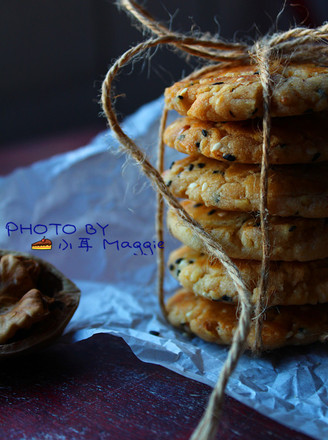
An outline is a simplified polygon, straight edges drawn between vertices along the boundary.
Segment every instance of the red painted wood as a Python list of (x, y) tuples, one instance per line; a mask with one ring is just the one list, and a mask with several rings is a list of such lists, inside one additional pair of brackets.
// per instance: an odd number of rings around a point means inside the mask
[(59, 154), (76, 149), (89, 143), (94, 136), (106, 129), (105, 121), (102, 125), (100, 122), (98, 126), (89, 126), (82, 129), (73, 130), (62, 133), (52, 134), (54, 135), (29, 140), (22, 142), (0, 145), (0, 153), (1, 157), (0, 164), (0, 175), (5, 175), (20, 167), (29, 165), (37, 161), (48, 158), (54, 155)]
[[(122, 440), (154, 440), (181, 440), (188, 439), (202, 414), (211, 390), (208, 386), (186, 378), (159, 366), (144, 363), (137, 359), (122, 339), (105, 334), (98, 334), (89, 339), (73, 344), (57, 344), (40, 353), (20, 359), (8, 361), (0, 366), (0, 438), (10, 440), (33, 439), (88, 440), (99, 439)], [(227, 397), (223, 416), (218, 437), (222, 440), (233, 440), (237, 439), (250, 440), (270, 439), (275, 440), (304, 440), (309, 438), (280, 425), (232, 399)]]

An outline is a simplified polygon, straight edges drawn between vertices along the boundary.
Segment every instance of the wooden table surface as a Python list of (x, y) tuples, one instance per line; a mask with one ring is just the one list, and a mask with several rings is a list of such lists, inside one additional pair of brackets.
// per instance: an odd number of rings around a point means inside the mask
[[(188, 439), (204, 411), (211, 389), (207, 386), (174, 373), (160, 366), (144, 363), (137, 359), (122, 339), (105, 334), (98, 334), (89, 339), (74, 344), (64, 343), (65, 338), (43, 351), (23, 358), (2, 363), (0, 369), (0, 440), (70, 440), (109, 439), (113, 440)], [(279, 440), (303, 440), (311, 438), (288, 429), (229, 397), (226, 396), (223, 415), (220, 423), (218, 437), (222, 440), (260, 440), (264, 439)], [(89, 127), (85, 129), (10, 146), (1, 149), (0, 175), (6, 174), (18, 167), (27, 165), (36, 160), (76, 148), (85, 144), (99, 131), (99, 127)]]
[[(96, 334), (92, 338), (73, 344), (58, 343), (44, 351), (17, 361), (6, 362), (0, 369), (0, 438), (9, 440), (28, 439), (38, 440), (53, 439), (63, 440), (70, 439), (83, 440), (100, 439), (123, 440), (169, 440), (188, 439), (202, 414), (211, 391), (210, 387), (179, 375), (159, 366), (142, 362), (137, 359), (122, 339), (105, 334)], [(260, 440), (264, 439), (279, 440), (303, 440), (308, 438), (276, 423), (243, 405), (228, 396), (225, 401), (223, 416), (219, 428), (218, 438), (226, 440), (242, 439), (247, 440)]]

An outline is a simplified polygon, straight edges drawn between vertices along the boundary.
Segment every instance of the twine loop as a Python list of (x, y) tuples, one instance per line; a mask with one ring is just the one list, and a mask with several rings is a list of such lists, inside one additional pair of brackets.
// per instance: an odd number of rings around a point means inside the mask
[[(145, 155), (134, 142), (123, 132), (113, 108), (111, 94), (113, 80), (121, 69), (135, 57), (140, 55), (149, 49), (162, 45), (170, 45), (184, 55), (200, 57), (209, 63), (188, 77), (195, 78), (220, 66), (232, 66), (238, 64), (257, 64), (263, 91), (263, 136), (260, 187), (260, 213), (262, 240), (262, 261), (259, 288), (260, 293), (255, 305), (255, 335), (254, 352), (260, 353), (262, 345), (261, 336), (262, 320), (266, 302), (269, 274), (270, 249), (269, 232), (269, 218), (267, 205), (270, 134), (271, 126), (270, 107), (273, 84), (270, 75), (270, 68), (272, 61), (278, 58), (283, 62), (308, 62), (328, 65), (328, 24), (324, 24), (316, 29), (298, 28), (264, 37), (250, 46), (243, 43), (230, 43), (216, 38), (200, 37), (196, 38), (173, 32), (152, 18), (150, 14), (133, 0), (118, 0), (118, 5), (130, 13), (151, 37), (125, 52), (112, 66), (107, 73), (102, 86), (102, 105), (110, 126), (124, 151), (138, 163), (142, 171), (149, 179), (157, 194), (157, 203), (156, 228), (158, 241), (163, 241), (163, 218), (164, 202), (173, 209), (184, 224), (201, 239), (205, 250), (210, 257), (220, 260), (234, 284), (238, 293), (240, 311), (238, 323), (227, 358), (223, 366), (217, 383), (214, 388), (205, 412), (191, 439), (196, 440), (211, 440), (215, 438), (219, 418), (222, 408), (225, 387), (243, 352), (251, 326), (253, 311), (250, 292), (244, 282), (238, 269), (216, 241), (188, 214), (163, 181), (162, 177), (164, 158), (163, 134), (168, 110), (164, 109), (160, 127), (157, 169), (150, 163)], [(164, 276), (164, 267), (163, 250), (158, 248), (158, 293), (161, 310), (167, 316), (164, 300), (163, 284)]]

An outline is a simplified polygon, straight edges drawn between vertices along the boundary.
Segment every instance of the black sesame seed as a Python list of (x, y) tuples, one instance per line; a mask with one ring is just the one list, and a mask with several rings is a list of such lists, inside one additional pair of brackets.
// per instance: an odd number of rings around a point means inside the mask
[(230, 115), (233, 117), (235, 117), (234, 113), (230, 110), (229, 111)]
[(236, 89), (234, 88), (233, 88), (229, 91), (232, 92)]
[(174, 160), (171, 164), (169, 169), (173, 169), (172, 168), (175, 163), (175, 162)]
[(190, 170), (191, 172), (194, 167), (194, 164), (190, 164), (188, 168), (189, 172)]
[(198, 207), (202, 206), (202, 203), (197, 203), (193, 205), (194, 208), (198, 208)]
[(289, 229), (289, 232), (291, 232), (295, 230), (296, 229), (296, 225), (292, 225)]
[(181, 270), (177, 270), (177, 274), (176, 274), (178, 277), (181, 272)]
[(232, 302), (232, 298), (226, 295), (223, 295), (221, 298), (222, 300), (228, 302)]
[(255, 71), (257, 72), (254, 72), (254, 75), (259, 75), (259, 71)]
[(175, 262), (176, 264), (180, 264), (181, 262), (184, 258), (178, 258)]
[(206, 214), (208, 215), (213, 215), (216, 211), (216, 209), (213, 209)]
[(161, 334), (157, 331), (151, 330), (149, 332), (150, 334), (155, 336), (159, 336)]
[(171, 180), (167, 182), (166, 186), (169, 187), (170, 187), (171, 183), (172, 185), (172, 180)]
[(200, 253), (200, 256), (204, 256), (206, 254), (204, 253)]
[(230, 161), (235, 161), (236, 159), (236, 157), (234, 155), (230, 154), (223, 154), (223, 159)]
[(314, 154), (312, 158), (312, 162), (316, 161), (320, 156), (321, 154), (318, 152)]
[(174, 265), (172, 264), (169, 265), (169, 269), (170, 271), (174, 270)]
[(203, 168), (207, 165), (204, 163), (199, 163), (196, 165), (200, 168)]
[(184, 98), (182, 95), (178, 95), (177, 98), (181, 100), (185, 99)]
[(214, 174), (219, 174), (223, 176), (224, 176), (225, 172), (221, 170), (215, 170), (211, 173)]
[(220, 195), (217, 195), (216, 200), (215, 198), (215, 203), (220, 203)]
[(199, 149), (200, 147), (200, 142), (195, 142), (196, 147)]
[(205, 137), (209, 136), (208, 135), (208, 131), (204, 129), (202, 129), (202, 135)]
[(188, 260), (190, 261), (187, 263), (192, 264), (194, 263), (194, 260)]
[(223, 82), (217, 82), (215, 83), (211, 84), (213, 85), (220, 85), (225, 83)]

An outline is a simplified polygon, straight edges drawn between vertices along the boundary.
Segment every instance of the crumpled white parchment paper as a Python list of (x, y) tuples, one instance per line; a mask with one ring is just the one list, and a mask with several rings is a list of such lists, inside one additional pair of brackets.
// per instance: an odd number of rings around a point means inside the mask
[[(147, 247), (156, 244), (154, 229), (155, 193), (136, 165), (117, 152), (117, 142), (108, 131), (96, 137), (88, 146), (39, 162), (0, 178), (0, 248), (32, 253), (51, 262), (75, 282), (83, 290), (80, 305), (66, 331), (66, 337), (73, 342), (86, 338), (98, 332), (107, 332), (122, 337), (142, 361), (156, 363), (189, 377), (213, 386), (227, 354), (228, 348), (205, 343), (197, 338), (190, 338), (171, 328), (162, 317), (156, 299), (156, 268), (155, 257)], [(287, 348), (256, 359), (245, 353), (227, 386), (227, 394), (281, 423), (319, 439), (328, 438), (328, 359), (326, 345), (315, 344), (309, 347)], [(150, 157), (155, 158), (158, 124), (163, 103), (160, 99), (143, 107), (124, 122), (124, 129)], [(53, 241), (52, 251), (31, 251), (31, 244), (44, 236)], [(164, 239), (166, 252), (181, 245), (167, 234)], [(166, 292), (173, 292), (178, 284), (167, 274), (165, 284)], [(168, 164), (180, 155), (167, 147), (166, 155)], [(159, 336), (151, 335), (151, 331), (159, 332)]]

